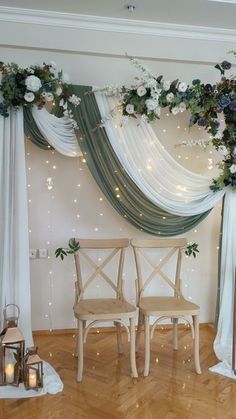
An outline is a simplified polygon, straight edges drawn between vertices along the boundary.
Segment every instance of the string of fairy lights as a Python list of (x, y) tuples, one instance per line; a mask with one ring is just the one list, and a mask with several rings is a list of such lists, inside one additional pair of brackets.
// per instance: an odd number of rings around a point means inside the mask
[[(87, 228), (87, 237), (110, 237), (110, 217), (106, 201), (98, 189), (94, 201), (94, 208), (90, 208), (87, 215), (85, 202), (86, 197), (89, 193), (89, 186), (86, 182), (88, 178), (82, 174), (86, 173), (86, 157), (76, 158), (77, 175), (70, 178), (70, 173), (63, 174), (68, 178), (67, 187), (71, 191), (69, 194), (71, 202), (67, 202), (70, 208), (70, 212), (69, 216), (73, 215), (72, 227), (65, 234), (65, 243), (55, 243), (55, 231), (64, 227), (57, 224), (57, 206), (55, 203), (58, 192), (59, 196), (62, 192), (60, 184), (60, 177), (63, 171), (63, 167), (58, 168), (57, 162), (58, 158), (57, 152), (51, 149), (45, 152), (41, 152), (41, 160), (36, 173), (33, 167), (34, 154), (36, 151), (38, 159), (39, 154), (33, 146), (28, 146), (26, 155), (29, 214), (31, 220), (34, 206), (39, 204), (37, 193), (33, 186), (35, 177), (39, 175), (39, 166), (42, 179), (41, 183), (47, 192), (47, 199), (44, 198), (43, 205), (47, 207), (46, 212), (46, 217), (42, 217), (38, 222), (47, 226), (47, 236), (44, 240), (44, 244), (47, 250), (47, 260), (42, 258), (42, 263), (47, 263), (47, 282), (41, 282), (48, 285), (42, 290), (43, 298), (48, 303), (42, 305), (45, 311), (42, 315), (46, 323), (42, 321), (42, 329), (47, 323), (47, 329), (52, 332), (56, 324), (54, 316), (56, 316), (57, 296), (54, 291), (55, 281), (58, 282), (54, 272), (55, 264), (59, 262), (55, 259), (54, 254), (55, 248), (66, 243), (70, 237), (78, 237), (83, 230)], [(172, 146), (172, 154), (186, 166), (192, 169), (201, 162), (201, 169), (204, 165), (207, 171), (212, 171), (215, 166), (215, 156), (211, 148), (204, 148), (199, 146), (193, 147), (184, 146), (180, 148)], [(186, 257), (185, 267), (182, 271), (186, 272), (183, 285), (185, 297), (192, 300), (192, 279), (196, 272), (197, 268), (193, 260)], [(118, 217), (117, 222), (112, 221), (113, 236), (118, 235), (128, 236), (126, 232), (128, 228), (126, 222), (123, 225), (122, 218)], [(199, 232), (201, 236), (201, 226), (192, 230), (187, 236), (191, 236), (192, 240), (198, 242)], [(76, 277), (73, 263), (71, 263), (66, 275), (74, 284)], [(163, 138), (160, 139), (163, 143), (168, 141), (170, 132), (167, 124), (162, 129)], [(31, 225), (29, 229), (30, 242), (35, 243), (38, 241)], [(178, 123), (175, 127), (176, 132), (181, 132), (186, 133), (187, 128)], [(71, 314), (71, 325), (76, 326), (76, 321), (73, 317), (73, 311), (71, 305), (68, 310)], [(129, 269), (125, 268), (124, 279), (129, 278)], [(118, 200), (120, 198), (120, 192), (118, 186), (115, 192)], [(65, 275), (65, 271), (62, 264), (61, 275)], [(101, 263), (102, 258), (98, 258), (97, 263)], [(218, 205), (217, 210), (221, 210), (220, 205)], [(135, 300), (132, 296), (132, 301), (134, 304)], [(220, 246), (216, 246), (217, 252)], [(91, 219), (88, 218), (92, 213)], [(61, 293), (65, 292), (61, 289)]]

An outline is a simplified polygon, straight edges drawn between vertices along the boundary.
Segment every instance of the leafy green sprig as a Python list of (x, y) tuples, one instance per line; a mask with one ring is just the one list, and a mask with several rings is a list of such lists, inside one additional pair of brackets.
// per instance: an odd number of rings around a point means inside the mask
[(197, 255), (198, 252), (199, 254), (198, 245), (198, 244), (194, 242), (195, 243), (189, 243), (185, 248), (185, 255), (189, 256), (193, 256), (195, 259)]
[(55, 252), (56, 259), (58, 257), (60, 257), (62, 261), (63, 260), (65, 256), (76, 253), (80, 248), (79, 242), (74, 238), (72, 239), (70, 239), (68, 243), (68, 247), (66, 248), (57, 248)]

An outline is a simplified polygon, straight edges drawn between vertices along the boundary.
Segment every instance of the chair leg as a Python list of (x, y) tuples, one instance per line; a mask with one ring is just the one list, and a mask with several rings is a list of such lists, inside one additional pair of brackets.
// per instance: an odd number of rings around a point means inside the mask
[(138, 321), (137, 331), (136, 338), (136, 352), (138, 352), (140, 344), (141, 331), (143, 323), (144, 323), (144, 317), (142, 312), (140, 311), (139, 310)]
[(173, 346), (174, 350), (178, 350), (178, 318), (172, 318), (173, 328)]
[(136, 365), (135, 348), (135, 320), (134, 318), (130, 318), (130, 352), (131, 370), (132, 376), (133, 378), (137, 378), (138, 376)]
[(116, 322), (114, 322), (114, 324), (116, 327), (117, 342), (118, 352), (120, 354), (124, 353), (123, 352), (122, 338), (121, 333), (121, 327), (120, 323)]
[(78, 333), (79, 331), (78, 340), (78, 365), (77, 380), (78, 382), (82, 382), (83, 372), (83, 333), (83, 322), (82, 320), (78, 320)]
[(79, 343), (78, 345), (79, 335), (78, 337), (79, 331), (78, 332), (79, 327), (79, 323), (77, 319), (77, 329), (76, 334), (75, 338), (76, 337), (75, 352), (75, 357), (78, 357), (78, 353), (79, 349), (78, 350)]
[(144, 325), (145, 343), (145, 358), (144, 373), (144, 377), (148, 376), (149, 375), (150, 363), (150, 331), (149, 320), (149, 316), (144, 316)]
[(201, 370), (199, 354), (199, 316), (197, 315), (195, 315), (191, 317), (193, 317), (194, 335), (194, 357), (195, 369), (197, 374), (201, 374)]

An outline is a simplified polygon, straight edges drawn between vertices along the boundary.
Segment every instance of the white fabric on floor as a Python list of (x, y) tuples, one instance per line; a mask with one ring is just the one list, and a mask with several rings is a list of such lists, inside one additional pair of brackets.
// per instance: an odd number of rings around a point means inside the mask
[(131, 118), (125, 126), (121, 127), (116, 124), (114, 119), (109, 118), (110, 112), (114, 109), (117, 104), (117, 99), (113, 97), (109, 99), (104, 93), (95, 93), (96, 99), (102, 118), (105, 122), (105, 128), (111, 144), (116, 154), (122, 165), (131, 178), (138, 187), (145, 195), (149, 199), (160, 208), (172, 214), (183, 216), (187, 216), (200, 214), (214, 207), (217, 202), (223, 197), (225, 191), (213, 192), (208, 188), (212, 181), (210, 178), (196, 174), (182, 167), (165, 149), (158, 139), (150, 123), (144, 123), (138, 126), (136, 120)]
[(0, 207), (0, 305), (1, 330), (3, 325), (2, 312), (5, 304), (14, 303), (20, 307), (20, 315), (19, 326), (22, 331), (26, 341), (26, 346), (32, 346), (31, 307), (30, 277), (29, 270), (29, 249), (28, 226), (27, 192), (26, 183), (25, 158), (23, 118), (23, 111), (21, 109), (16, 112), (11, 111), (9, 117), (5, 118), (0, 115), (0, 188), (1, 192)]
[(45, 108), (39, 109), (35, 106), (32, 110), (32, 114), (36, 124), (38, 128), (47, 141), (52, 146), (60, 153), (66, 156), (73, 157), (82, 156), (82, 154), (77, 141), (74, 130), (68, 118), (59, 118), (54, 115), (49, 113)]
[[(235, 219), (236, 197), (236, 191), (230, 189), (226, 191), (224, 206), (223, 228), (222, 245), (221, 266), (220, 279), (220, 308), (217, 335), (214, 344), (214, 348), (217, 358), (224, 362), (211, 367), (211, 371), (229, 376), (231, 374), (232, 358), (232, 347), (233, 325), (234, 296), (236, 257), (236, 226)], [(234, 374), (232, 378), (236, 378)]]
[(22, 398), (35, 397), (44, 395), (48, 393), (51, 394), (55, 394), (63, 390), (63, 384), (59, 376), (51, 365), (44, 361), (43, 364), (43, 369), (44, 373), (43, 380), (43, 388), (37, 391), (31, 390), (25, 390), (24, 384), (20, 383), (19, 387), (7, 386), (0, 386), (0, 398), (18, 398), (16, 399)]

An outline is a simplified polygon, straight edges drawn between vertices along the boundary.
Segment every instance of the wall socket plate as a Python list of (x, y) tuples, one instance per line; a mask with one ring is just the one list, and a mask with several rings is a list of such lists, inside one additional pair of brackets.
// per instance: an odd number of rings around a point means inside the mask
[(40, 259), (43, 258), (47, 258), (48, 256), (48, 249), (38, 249), (38, 256)]
[(36, 259), (37, 257), (37, 249), (30, 249), (29, 251), (29, 255), (30, 259)]

